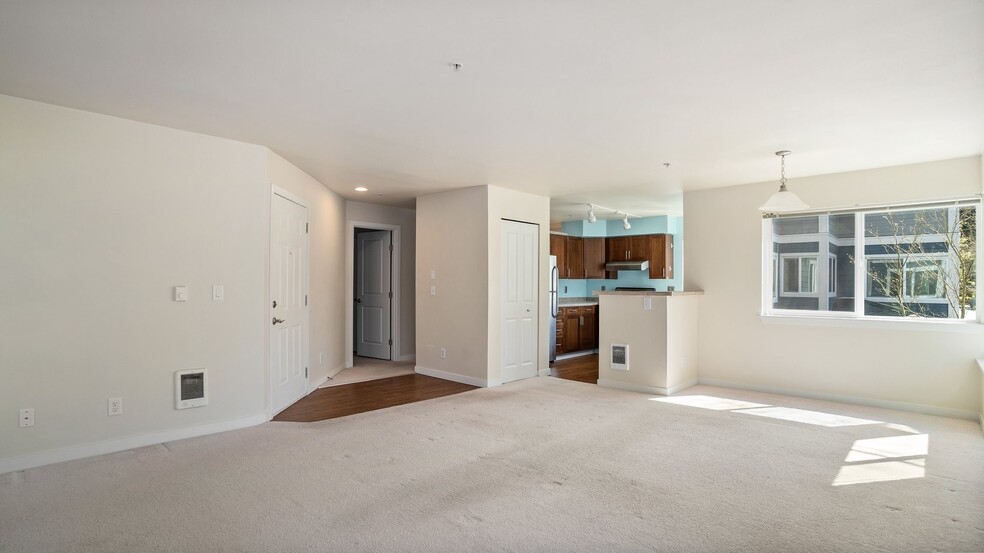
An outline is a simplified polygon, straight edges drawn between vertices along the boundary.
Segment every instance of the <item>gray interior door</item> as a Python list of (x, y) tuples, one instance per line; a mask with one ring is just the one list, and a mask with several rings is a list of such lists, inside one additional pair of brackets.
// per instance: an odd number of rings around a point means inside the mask
[(356, 237), (355, 284), (355, 327), (356, 355), (391, 360), (391, 313), (392, 285), (391, 268), (392, 242), (391, 231), (359, 232)]

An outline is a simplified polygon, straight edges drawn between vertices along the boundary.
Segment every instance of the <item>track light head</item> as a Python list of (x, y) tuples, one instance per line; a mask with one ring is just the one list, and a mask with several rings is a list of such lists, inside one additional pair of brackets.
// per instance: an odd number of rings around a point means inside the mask
[(627, 230), (631, 229), (631, 225), (628, 220), (628, 215), (624, 215), (623, 218), (623, 229)]
[(589, 204), (587, 205), (589, 205), (588, 218), (589, 219), (587, 219), (589, 223), (594, 223), (598, 220), (593, 210), (593, 205)]

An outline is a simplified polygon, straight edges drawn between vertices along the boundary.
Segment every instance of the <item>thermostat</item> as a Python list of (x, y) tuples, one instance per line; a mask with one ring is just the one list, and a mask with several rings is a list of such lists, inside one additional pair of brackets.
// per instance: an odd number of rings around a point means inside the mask
[(206, 369), (190, 369), (190, 370), (175, 371), (175, 409), (183, 409), (207, 405), (208, 401), (207, 392), (207, 376)]

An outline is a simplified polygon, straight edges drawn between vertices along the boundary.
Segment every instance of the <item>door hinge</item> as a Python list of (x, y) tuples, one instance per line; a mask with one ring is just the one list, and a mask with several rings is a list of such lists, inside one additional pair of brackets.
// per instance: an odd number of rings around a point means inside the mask
[(305, 295), (305, 306), (309, 305), (308, 304), (308, 295)]
[(309, 233), (309, 223), (305, 223), (305, 233)]
[(391, 244), (393, 243), (389, 244), (389, 251), (392, 252), (393, 252), (393, 244)]
[(305, 367), (305, 378), (309, 377), (308, 376), (308, 367)]
[(388, 345), (392, 346), (393, 345), (393, 341), (391, 337), (388, 341)]
[(389, 293), (388, 291), (388, 296), (391, 300), (393, 297), (393, 292), (391, 291)]

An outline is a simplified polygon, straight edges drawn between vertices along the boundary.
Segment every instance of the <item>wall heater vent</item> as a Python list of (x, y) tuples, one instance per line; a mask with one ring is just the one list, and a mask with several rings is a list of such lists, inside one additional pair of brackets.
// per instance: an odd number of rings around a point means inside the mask
[(629, 346), (626, 344), (611, 344), (610, 348), (610, 365), (612, 369), (625, 370), (629, 370)]
[(175, 409), (183, 409), (207, 405), (208, 401), (207, 392), (207, 376), (206, 369), (190, 369), (175, 372)]

